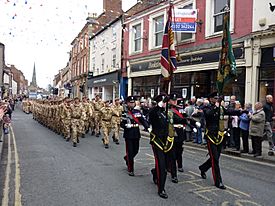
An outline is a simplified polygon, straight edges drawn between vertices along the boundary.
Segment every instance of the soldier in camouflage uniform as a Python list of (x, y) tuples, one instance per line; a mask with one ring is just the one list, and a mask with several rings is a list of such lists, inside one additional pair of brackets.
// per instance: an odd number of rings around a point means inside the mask
[(95, 119), (95, 129), (96, 137), (99, 137), (100, 133), (101, 120), (102, 118), (101, 113), (100, 111), (103, 106), (104, 108), (104, 104), (101, 99), (99, 95), (96, 95), (94, 106), (95, 112), (94, 119), (95, 117), (94, 121)]
[(71, 105), (71, 101), (68, 97), (64, 99), (62, 106), (61, 114), (62, 124), (64, 128), (63, 133), (64, 131), (64, 136), (67, 142), (68, 141), (69, 141), (71, 137), (71, 112), (72, 114), (70, 103)]
[(94, 108), (95, 102), (95, 98), (93, 98), (90, 102), (92, 112), (92, 116), (90, 116), (89, 121), (91, 130), (91, 134), (92, 136), (95, 135), (95, 106)]
[(113, 108), (113, 115), (111, 120), (114, 133), (112, 139), (113, 137), (113, 141), (117, 144), (119, 144), (119, 134), (121, 119), (122, 114), (123, 110), (123, 108), (120, 104), (120, 100), (118, 97), (116, 100), (115, 98), (115, 103), (112, 108)]
[(113, 113), (113, 111), (110, 105), (110, 103), (109, 101), (105, 101), (105, 106), (100, 109), (100, 110), (102, 114), (102, 126), (103, 136), (102, 140), (104, 145), (106, 149), (109, 148), (109, 135), (111, 131), (112, 125), (111, 120)]
[(79, 143), (79, 137), (82, 133), (83, 130), (82, 125), (83, 125), (82, 123), (86, 118), (86, 114), (84, 109), (80, 103), (80, 101), (78, 97), (77, 96), (74, 100), (74, 102), (71, 106), (71, 119), (72, 135), (73, 146), (76, 147), (76, 143)]
[(86, 114), (86, 119), (84, 121), (84, 129), (82, 137), (85, 137), (85, 133), (88, 133), (89, 132), (90, 122), (90, 118), (93, 114), (92, 113), (91, 103), (90, 105), (89, 100), (87, 97), (83, 97), (83, 101), (82, 104), (85, 110)]

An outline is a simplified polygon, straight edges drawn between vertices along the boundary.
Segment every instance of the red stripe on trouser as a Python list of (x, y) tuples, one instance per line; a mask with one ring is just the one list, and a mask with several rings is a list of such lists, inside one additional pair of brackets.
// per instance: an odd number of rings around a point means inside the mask
[(160, 177), (159, 166), (158, 159), (154, 148), (152, 145), (153, 153), (154, 151), (155, 164), (155, 168), (157, 176), (157, 180), (158, 190), (160, 187)]
[(209, 154), (211, 159), (212, 169), (212, 173), (214, 182), (216, 185), (216, 178), (215, 169), (214, 164), (215, 166), (214, 161), (214, 160), (212, 152), (210, 145), (211, 144), (209, 140), (208, 142), (208, 146)]
[(129, 142), (125, 141), (126, 145), (126, 156), (127, 162), (128, 172), (131, 172), (131, 168), (129, 159), (128, 148), (128, 143)]

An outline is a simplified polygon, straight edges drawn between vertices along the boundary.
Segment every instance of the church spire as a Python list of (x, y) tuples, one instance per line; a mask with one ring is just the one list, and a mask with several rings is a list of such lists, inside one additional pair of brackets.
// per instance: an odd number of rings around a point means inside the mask
[(35, 63), (34, 64), (33, 73), (31, 85), (35, 87), (37, 87), (36, 76)]

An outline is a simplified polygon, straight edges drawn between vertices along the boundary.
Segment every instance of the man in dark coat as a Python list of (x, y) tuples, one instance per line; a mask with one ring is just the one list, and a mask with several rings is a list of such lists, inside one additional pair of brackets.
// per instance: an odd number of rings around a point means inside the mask
[(155, 168), (152, 169), (151, 172), (153, 175), (153, 179), (154, 183), (158, 185), (158, 195), (162, 198), (169, 198), (165, 191), (165, 185), (167, 173), (168, 153), (173, 147), (174, 138), (172, 120), (173, 118), (171, 113), (165, 111), (166, 105), (168, 98), (165, 94), (159, 95), (155, 98), (157, 105), (150, 111), (149, 116), (149, 121), (152, 127), (152, 131), (150, 134), (150, 140), (155, 158)]
[(131, 96), (128, 96), (126, 100), (127, 106), (124, 111), (122, 115), (122, 119), (121, 126), (124, 130), (124, 132), (123, 136), (125, 139), (126, 150), (126, 154), (124, 157), (128, 169), (128, 173), (130, 176), (134, 176), (134, 159), (137, 154), (138, 154), (139, 148), (139, 143), (141, 136), (140, 132), (139, 125), (143, 125), (143, 126), (147, 131), (149, 126), (148, 123), (142, 115), (140, 111), (135, 109), (134, 110), (135, 104), (135, 97)]
[(201, 173), (201, 177), (206, 180), (206, 171), (212, 167), (212, 173), (214, 181), (216, 187), (220, 189), (226, 189), (222, 181), (219, 164), (219, 160), (222, 148), (222, 144), (224, 137), (225, 132), (224, 129), (224, 115), (241, 115), (241, 111), (237, 110), (230, 109), (226, 109), (222, 106), (218, 96), (217, 97), (217, 92), (214, 92), (209, 95), (210, 104), (204, 108), (204, 112), (206, 121), (206, 128), (205, 135), (207, 142), (209, 154), (210, 158), (206, 162), (199, 166)]

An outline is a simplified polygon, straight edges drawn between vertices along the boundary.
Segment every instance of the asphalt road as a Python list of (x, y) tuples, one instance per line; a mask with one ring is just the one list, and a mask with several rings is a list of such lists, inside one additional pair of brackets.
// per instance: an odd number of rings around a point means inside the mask
[(135, 177), (128, 176), (125, 163), (123, 157), (126, 149), (122, 138), (119, 146), (111, 142), (109, 149), (105, 149), (100, 138), (88, 135), (84, 139), (80, 139), (80, 144), (75, 148), (62, 138), (33, 120), (31, 115), (27, 115), (20, 111), (16, 111), (13, 116), (13, 126), (5, 141), (3, 157), (1, 162), (0, 175), (2, 205), (55, 206), (68, 206), (73, 205), (77, 206), (100, 205), (183, 205), (187, 206), (204, 205), (219, 205), (223, 206), (236, 205), (258, 205), (273, 206), (275, 194), (275, 165), (237, 158), (224, 155), (221, 158), (221, 167), (224, 183), (228, 190), (220, 190), (213, 186), (211, 171), (208, 171), (206, 180), (200, 179), (198, 166), (208, 158), (206, 150), (187, 147), (184, 153), (184, 173), (179, 174), (179, 184), (172, 183), (168, 173), (166, 188), (169, 198), (165, 200), (160, 198), (157, 194), (157, 187), (153, 184), (150, 170), (154, 165), (154, 160), (149, 141), (146, 137), (141, 138), (140, 150), (135, 163)]

